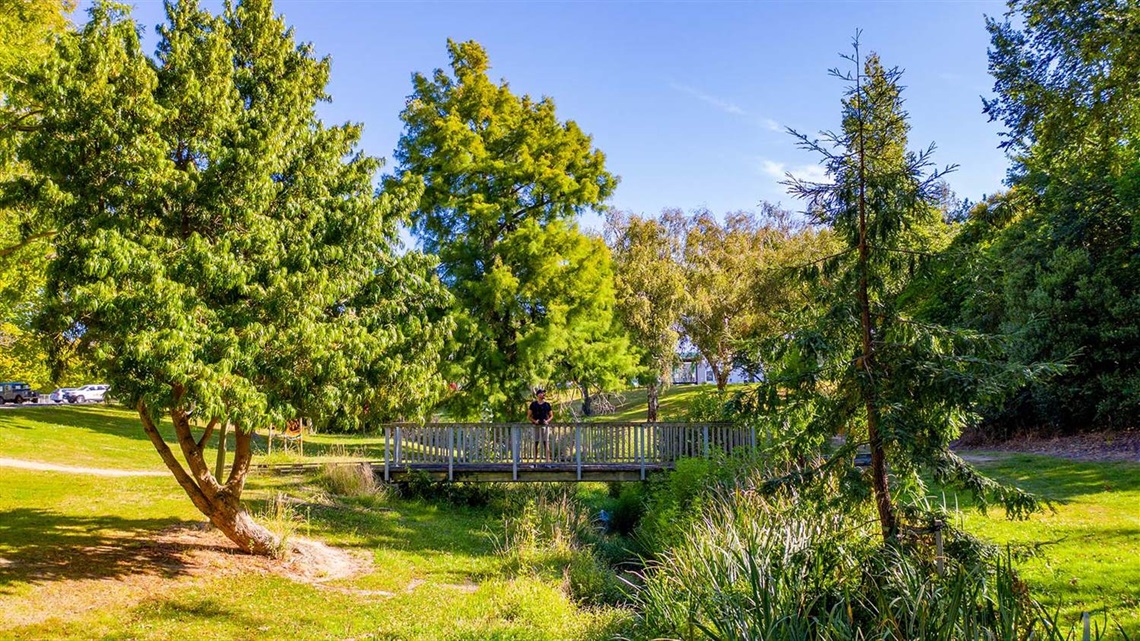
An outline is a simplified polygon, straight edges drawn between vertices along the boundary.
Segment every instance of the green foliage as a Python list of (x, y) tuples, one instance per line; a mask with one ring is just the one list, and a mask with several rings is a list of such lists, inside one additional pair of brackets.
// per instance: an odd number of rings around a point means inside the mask
[(953, 294), (945, 307), (930, 309), (931, 314), (982, 331), (1003, 330), (1015, 336), (1008, 349), (1012, 363), (1067, 362), (1070, 366), (1058, 376), (1024, 386), (1015, 403), (994, 405), (990, 410), (999, 436), (1019, 429), (1061, 431), (1132, 426), (1140, 404), (1140, 266), (1134, 258), (1140, 249), (1140, 201), (1136, 187), (1140, 182), (1140, 60), (1136, 56), (1140, 6), (1120, 0), (1061, 2), (1050, 0), (1014, 0), (1006, 20), (989, 19), (990, 59), (996, 97), (985, 104), (987, 114), (1005, 126), (1005, 146), (1014, 163), (1010, 191), (975, 210), (953, 255), (943, 262), (940, 288)]
[[(403, 175), (422, 177), (425, 187), (411, 221), (427, 252), (438, 254), (443, 279), (454, 295), (459, 318), (457, 337), (459, 352), (452, 376), (462, 389), (452, 398), (451, 409), (456, 416), (478, 416), (488, 412), (498, 418), (518, 418), (533, 385), (557, 377), (556, 364), (573, 359), (583, 346), (598, 345), (595, 354), (622, 348), (621, 339), (610, 336), (613, 295), (610, 261), (601, 240), (583, 235), (572, 222), (579, 213), (600, 206), (613, 191), (617, 180), (604, 169), (604, 157), (574, 122), (558, 120), (552, 100), (515, 96), (505, 82), (496, 85), (488, 76), (489, 64), (485, 51), (477, 43), (448, 43), (452, 71), (437, 70), (432, 76), (414, 75), (414, 92), (401, 116), (406, 128), (397, 152)], [(595, 359), (581, 371), (562, 371), (568, 379), (598, 385), (615, 362)]]
[(356, 152), (359, 125), (325, 126), (315, 115), (316, 102), (326, 100), (329, 61), (315, 59), (309, 46), (296, 44), (268, 1), (238, 3), (215, 17), (190, 1), (169, 4), (155, 60), (142, 54), (135, 25), (118, 5), (97, 2), (80, 36), (62, 42), (59, 59), (42, 70), (29, 97), (43, 108), (40, 125), (20, 151), (35, 172), (8, 187), (55, 213), (61, 231), (49, 281), (51, 305), (43, 314), (55, 333), (78, 336), (103, 369), (121, 401), (156, 412), (175, 407), (205, 417), (224, 417), (246, 430), (303, 415), (321, 419), (341, 407), (413, 412), (440, 389), (434, 372), (446, 323), (427, 323), (446, 297), (430, 276), (433, 263), (417, 256), (395, 257), (396, 226), (417, 195), (411, 186), (374, 195), (373, 182), (381, 161)]
[(611, 210), (606, 217), (606, 239), (616, 267), (615, 285), (617, 297), (616, 315), (637, 350), (639, 369), (636, 376), (647, 388), (648, 420), (657, 420), (658, 396), (662, 387), (670, 382), (673, 367), (677, 361), (677, 345), (680, 335), (677, 329), (686, 298), (684, 273), (676, 260), (680, 247), (664, 219), (646, 218)]
[(754, 371), (762, 371), (765, 364), (757, 359), (740, 358), (748, 351), (747, 343), (776, 339), (788, 332), (787, 315), (809, 303), (806, 286), (786, 277), (789, 266), (822, 256), (831, 235), (792, 223), (789, 213), (765, 202), (760, 216), (747, 212), (728, 213), (722, 222), (706, 210), (699, 210), (687, 217), (676, 211), (663, 215), (681, 247), (676, 259), (683, 268), (686, 296), (679, 322), (685, 339), (694, 346), (713, 372), (719, 390), (724, 390), (733, 365), (744, 364)]
[(496, 539), (497, 553), (504, 559), (506, 571), (512, 574), (561, 575), (568, 594), (578, 602), (587, 605), (617, 604), (623, 601), (625, 594), (620, 581), (612, 569), (596, 555), (592, 545), (603, 538), (583, 505), (567, 492), (549, 496), (541, 493), (527, 501), (518, 512), (504, 517), (502, 535)]
[(738, 341), (752, 329), (753, 321), (751, 312), (756, 309), (750, 302), (755, 284), (752, 277), (758, 267), (765, 265), (768, 232), (753, 215), (741, 212), (727, 215), (723, 224), (707, 210), (699, 210), (686, 219), (677, 211), (670, 214), (675, 232), (681, 234), (679, 259), (685, 276), (686, 301), (680, 319), (680, 325), (687, 341), (693, 345), (713, 371), (718, 389), (725, 388)]
[(714, 422), (731, 421), (737, 418), (736, 408), (740, 398), (745, 392), (739, 391), (731, 392), (715, 389), (711, 390), (704, 390), (694, 396), (685, 412), (685, 420), (692, 422)]
[[(35, 329), (34, 319), (36, 308), (42, 301), (45, 273), (51, 251), (50, 241), (52, 228), (49, 213), (20, 203), (0, 199), (0, 380), (21, 380), (43, 390), (51, 383), (47, 344)], [(28, 169), (17, 156), (16, 149), (22, 138), (37, 125), (37, 108), (16, 96), (29, 90), (28, 78), (53, 55), (55, 39), (66, 37), (68, 24), (66, 13), (73, 9), (73, 2), (54, 0), (0, 0), (0, 183), (26, 173)]]
[(964, 640), (983, 639), (1068, 638), (1054, 617), (1030, 598), (1009, 557), (947, 559), (945, 575), (938, 574), (927, 542), (918, 541), (901, 547), (880, 547), (873, 527), (853, 523), (851, 512), (828, 508), (794, 495), (773, 497), (753, 492), (737, 492), (714, 497), (680, 535), (680, 542), (649, 564), (644, 585), (636, 594), (644, 638), (715, 639), (931, 639)]
[(972, 419), (977, 403), (992, 402), (1038, 372), (1027, 366), (1009, 366), (1002, 357), (1002, 340), (915, 319), (918, 292), (912, 284), (925, 259), (945, 245), (949, 231), (940, 214), (941, 172), (930, 170), (932, 147), (920, 153), (906, 151), (909, 126), (902, 104), (899, 70), (884, 68), (874, 53), (862, 61), (856, 43), (853, 75), (833, 73), (851, 84), (843, 102), (843, 129), (818, 141), (797, 133), (802, 146), (822, 154), (831, 182), (817, 183), (792, 180), (790, 186), (806, 202), (814, 223), (831, 227), (844, 250), (809, 267), (806, 275), (817, 282), (818, 307), (808, 307), (799, 327), (774, 343), (778, 365), (760, 392), (761, 426), (792, 443), (792, 455), (802, 460), (818, 455), (831, 438), (842, 433), (847, 443), (825, 462), (807, 464), (807, 479), (821, 466), (851, 466), (854, 450), (865, 446), (871, 450), (870, 478), (848, 475), (852, 499), (874, 498), (886, 540), (898, 536), (895, 491), (901, 487), (921, 487), (924, 473), (944, 482), (956, 482), (1004, 505), (1012, 516), (1022, 516), (1038, 506), (1031, 495), (986, 480), (949, 450), (949, 444)]

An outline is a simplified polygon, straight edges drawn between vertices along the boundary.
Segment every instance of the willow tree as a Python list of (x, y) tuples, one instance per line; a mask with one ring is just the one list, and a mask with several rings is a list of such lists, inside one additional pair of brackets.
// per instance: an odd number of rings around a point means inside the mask
[(579, 231), (574, 221), (579, 214), (602, 205), (616, 187), (616, 179), (605, 168), (605, 157), (575, 122), (559, 120), (552, 99), (515, 95), (506, 82), (492, 81), (487, 53), (477, 42), (448, 42), (451, 70), (413, 76), (414, 90), (401, 117), (406, 126), (397, 151), (403, 173), (422, 177), (426, 188), (411, 220), (426, 250), (439, 256), (442, 276), (456, 300), (459, 351), (453, 375), (460, 388), (451, 408), (457, 414), (520, 417), (531, 386), (553, 377), (558, 356), (573, 341), (588, 335), (575, 325), (591, 322), (592, 311), (612, 306), (612, 287), (600, 285), (610, 272), (603, 248)]
[[(253, 430), (301, 417), (318, 419), (343, 406), (362, 408), (395, 397), (413, 405), (435, 367), (407, 368), (408, 378), (382, 370), (437, 358), (440, 328), (420, 322), (432, 301), (447, 301), (431, 279), (433, 263), (395, 256), (396, 222), (414, 200), (415, 192), (375, 194), (374, 181), (381, 162), (355, 150), (362, 129), (356, 125), (326, 126), (316, 117), (315, 104), (325, 99), (330, 61), (316, 58), (308, 45), (298, 45), (268, 0), (229, 3), (219, 17), (186, 0), (168, 3), (155, 59), (142, 53), (136, 25), (121, 5), (97, 1), (82, 32), (62, 42), (59, 59), (42, 70), (33, 97), (41, 107), (38, 125), (20, 152), (35, 173), (14, 187), (50, 208), (58, 224), (57, 253), (49, 274), (49, 319), (80, 338), (105, 374), (117, 400), (135, 409), (152, 444), (196, 507), (245, 551), (273, 553), (279, 541), (245, 512), (240, 500), (250, 461)], [(214, 477), (203, 453), (213, 435), (226, 423), (236, 427), (236, 451), (227, 479)], [(171, 422), (185, 466), (158, 432), (163, 415)]]
[(819, 447), (838, 432), (847, 436), (847, 445), (831, 458), (828, 464), (850, 463), (853, 449), (865, 446), (870, 450), (869, 486), (885, 541), (895, 540), (899, 530), (898, 487), (920, 488), (926, 475), (973, 490), (983, 500), (996, 499), (1015, 515), (1036, 507), (1032, 497), (984, 478), (949, 449), (949, 443), (972, 417), (976, 402), (1001, 393), (1033, 372), (1002, 365), (999, 340), (958, 329), (922, 323), (914, 320), (911, 281), (928, 257), (946, 242), (939, 202), (941, 172), (931, 167), (932, 146), (921, 152), (907, 151), (908, 118), (903, 106), (898, 70), (884, 68), (874, 53), (862, 59), (856, 41), (850, 73), (831, 72), (850, 84), (842, 103), (842, 130), (823, 134), (822, 141), (796, 133), (802, 147), (822, 154), (829, 181), (817, 182), (790, 179), (791, 190), (806, 201), (812, 222), (833, 229), (841, 251), (816, 262), (807, 271), (819, 279), (818, 304), (809, 308), (806, 323), (779, 340), (782, 358), (772, 372), (766, 403), (780, 423), (800, 432), (801, 444)]

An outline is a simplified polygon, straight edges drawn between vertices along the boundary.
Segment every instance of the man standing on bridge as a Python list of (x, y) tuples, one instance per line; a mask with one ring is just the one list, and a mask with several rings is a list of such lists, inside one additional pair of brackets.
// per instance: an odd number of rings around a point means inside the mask
[(539, 387), (535, 392), (536, 400), (530, 403), (527, 414), (528, 419), (534, 426), (535, 458), (545, 455), (546, 460), (550, 460), (550, 454), (549, 431), (548, 426), (552, 419), (553, 413), (550, 403), (545, 401), (545, 390)]

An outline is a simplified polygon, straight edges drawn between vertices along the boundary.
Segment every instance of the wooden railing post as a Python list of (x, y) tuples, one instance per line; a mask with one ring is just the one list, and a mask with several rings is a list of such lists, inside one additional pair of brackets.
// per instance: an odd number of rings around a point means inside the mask
[(384, 479), (386, 483), (390, 481), (390, 446), (389, 439), (390, 435), (388, 426), (384, 426), (384, 431)]
[(518, 479), (519, 451), (519, 429), (517, 425), (511, 425), (511, 432), (512, 464), (512, 480), (517, 481)]
[(707, 423), (702, 426), (703, 428), (702, 432), (703, 434), (703, 457), (708, 460), (709, 456), (709, 427)]
[(645, 450), (646, 441), (645, 434), (646, 424), (639, 424), (637, 431), (637, 442), (638, 456), (640, 464), (640, 478), (643, 482), (646, 477), (646, 461)]
[(453, 426), (448, 428), (448, 480), (453, 481), (453, 473), (455, 453), (454, 444), (455, 428)]
[(575, 448), (576, 462), (576, 470), (577, 480), (581, 482), (582, 476), (582, 465), (580, 424), (576, 423), (574, 427)]
[(395, 432), (394, 455), (394, 465), (402, 465), (402, 454), (401, 443), (402, 431), (400, 426), (396, 426)]

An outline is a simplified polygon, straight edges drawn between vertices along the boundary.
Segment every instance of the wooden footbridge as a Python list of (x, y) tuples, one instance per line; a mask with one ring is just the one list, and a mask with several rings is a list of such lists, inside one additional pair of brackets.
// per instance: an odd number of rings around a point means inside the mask
[[(725, 423), (666, 423), (600, 422), (596, 423), (556, 423), (542, 428), (526, 423), (458, 423), (392, 424), (381, 427), (382, 445), (370, 448), (381, 457), (356, 463), (369, 464), (378, 478), (398, 483), (423, 474), (437, 480), (485, 482), (498, 481), (622, 481), (643, 480), (653, 472), (670, 469), (682, 458), (703, 458), (756, 448), (755, 430)], [(271, 466), (278, 471), (300, 470), (310, 465)]]
[(558, 423), (540, 427), (525, 423), (438, 423), (419, 425), (391, 425), (384, 428), (384, 454), (382, 471), (374, 464), (377, 474), (387, 481), (399, 482), (416, 473), (424, 473), (438, 480), (471, 481), (618, 481), (643, 480), (652, 472), (672, 468), (680, 458), (707, 458), (716, 454), (754, 448), (756, 443), (754, 430), (725, 423)]

